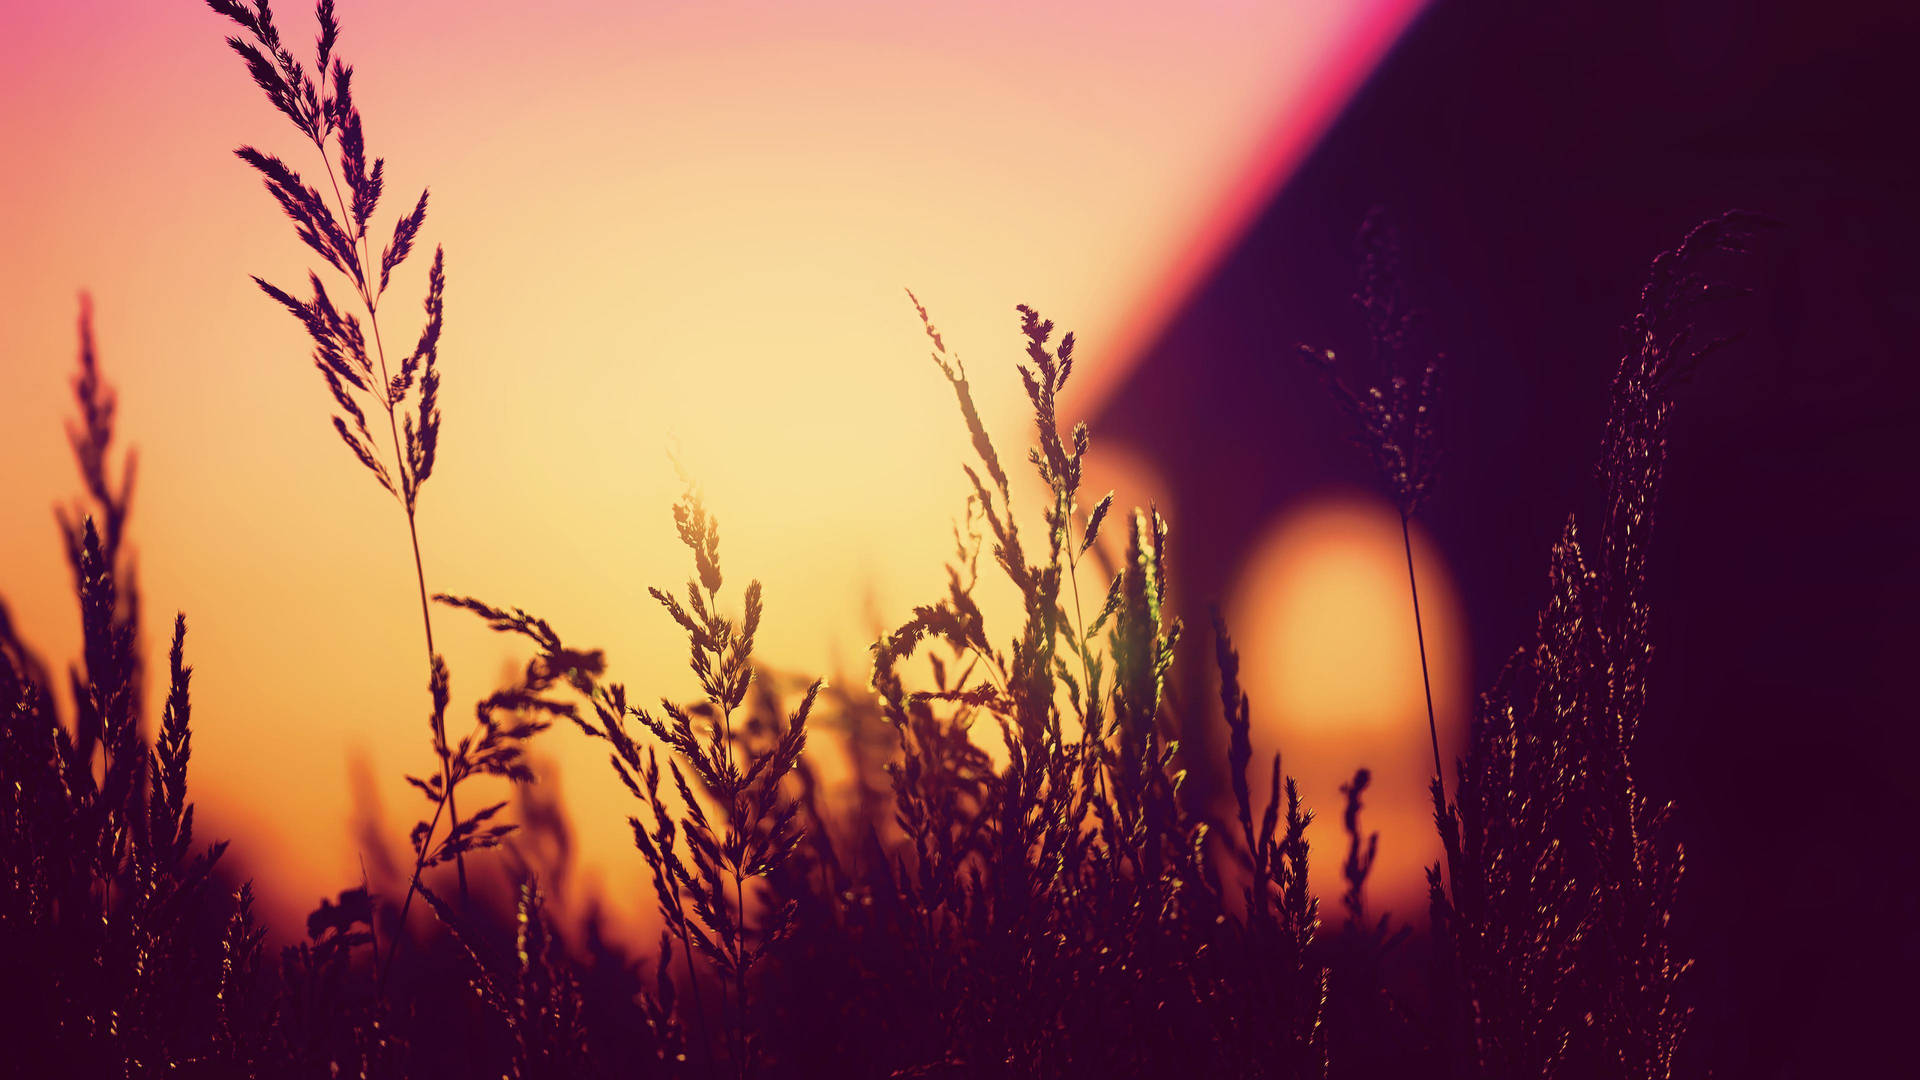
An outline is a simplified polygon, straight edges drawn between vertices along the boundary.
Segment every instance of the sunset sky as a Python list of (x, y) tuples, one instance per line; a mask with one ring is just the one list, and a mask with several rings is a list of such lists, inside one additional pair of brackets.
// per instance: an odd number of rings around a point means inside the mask
[[(964, 489), (965, 435), (903, 291), (913, 287), (971, 373), (1004, 454), (1026, 441), (1014, 304), (1031, 303), (1083, 341), (1065, 411), (1091, 415), (1222, 250), (1268, 199), (1417, 12), (1420, 0), (1219, 0), (1167, 8), (1105, 3), (550, 3), (346, 0), (339, 12), (372, 150), (389, 163), (379, 236), (425, 184), (434, 192), (422, 242), (446, 245), (448, 273), (441, 465), (423, 493), (419, 527), (429, 587), (537, 610), (577, 643), (601, 646), (640, 699), (693, 693), (678, 632), (644, 590), (687, 577), (670, 522), (677, 451), (719, 517), (730, 582), (761, 578), (769, 607), (760, 651), (773, 666), (863, 685), (871, 636), (935, 595)], [(376, 777), (396, 849), (421, 802), (399, 778), (429, 768), (424, 663), (404, 518), (327, 431), (328, 401), (300, 327), (252, 286), (249, 273), (301, 290), (310, 256), (233, 148), (250, 143), (318, 172), (311, 148), (268, 106), (224, 44), (224, 20), (189, 0), (77, 0), (0, 14), (0, 251), (0, 590), (33, 645), (53, 662), (76, 655), (79, 625), (49, 509), (79, 490), (65, 441), (79, 293), (92, 293), (102, 363), (121, 394), (121, 438), (141, 453), (133, 527), (152, 646), (175, 609), (187, 611), (195, 676), (194, 794), (206, 834), (226, 836), (278, 915), (359, 880), (348, 775), (357, 754)], [(1429, 769), (1396, 519), (1388, 505), (1347, 490), (1281, 514), (1232, 603), (1256, 708), (1334, 822), (1334, 784), (1367, 750), (1381, 779), (1379, 827), (1417, 838), (1382, 857), (1388, 890), (1410, 888), (1430, 842), (1420, 796)], [(536, 750), (580, 831), (583, 870), (626, 919), (650, 902), (622, 824), (626, 799), (594, 745), (557, 730)], [(471, 619), (441, 610), (434, 628), (453, 672), (456, 728), (517, 654)], [(1464, 646), (1445, 566), (1423, 554), (1443, 717), (1460, 724), (1466, 701)], [(1179, 532), (1179, 497), (1137, 456), (1102, 452), (1096, 430), (1091, 498), (1112, 485), (1123, 505), (1158, 499)], [(389, 338), (416, 334), (426, 258), (415, 256), (381, 311)], [(288, 40), (310, 47), (311, 12), (291, 4), (279, 16)], [(1353, 697), (1356, 664), (1377, 672)]]

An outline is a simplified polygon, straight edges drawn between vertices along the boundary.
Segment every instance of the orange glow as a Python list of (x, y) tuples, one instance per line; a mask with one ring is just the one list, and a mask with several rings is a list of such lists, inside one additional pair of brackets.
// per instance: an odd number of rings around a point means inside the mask
[[(1378, 858), (1368, 891), (1369, 907), (1417, 921), (1424, 916), (1424, 869), (1440, 856), (1427, 789), (1433, 770), (1417, 641), (1408, 590), (1405, 556), (1397, 512), (1383, 500), (1350, 496), (1322, 498), (1291, 510), (1270, 531), (1243, 568), (1229, 622), (1242, 658), (1242, 684), (1252, 703), (1255, 755), (1249, 777), (1264, 785), (1274, 750), (1283, 752), (1282, 770), (1298, 778), (1305, 801), (1317, 814), (1308, 834), (1314, 849), (1310, 872), (1326, 918), (1337, 920), (1346, 842), (1341, 828), (1342, 786), (1361, 765), (1373, 771), (1373, 781), (1364, 798), (1362, 829), (1382, 833)], [(1414, 548), (1441, 749), (1448, 762), (1464, 745), (1468, 698), (1463, 617), (1447, 571), (1415, 524)]]
[[(374, 151), (390, 159), (381, 230), (423, 184), (435, 193), (422, 241), (447, 246), (442, 464), (423, 496), (420, 527), (429, 587), (534, 608), (578, 642), (602, 646), (640, 698), (690, 691), (679, 634), (644, 591), (686, 575), (667, 512), (678, 488), (664, 449), (675, 442), (720, 518), (729, 581), (763, 578), (769, 605), (761, 652), (779, 668), (860, 676), (875, 610), (889, 623), (938, 591), (950, 520), (963, 503), (965, 438), (900, 287), (915, 287), (972, 368), (987, 420), (1009, 449), (1024, 439), (1013, 303), (1032, 302), (1086, 342), (1070, 411), (1090, 412), (1418, 10), (1418, 0), (1218, 2), (1168, 8), (1078, 2), (906, 5), (865, 2), (646, 4), (593, 0), (548, 4), (342, 3), (343, 39)], [(204, 827), (276, 866), (261, 897), (281, 926), (360, 873), (350, 842), (349, 754), (365, 754), (398, 844), (420, 801), (399, 779), (429, 761), (424, 664), (403, 519), (327, 431), (326, 398), (299, 328), (246, 278), (299, 284), (309, 257), (232, 149), (250, 142), (316, 169), (222, 44), (222, 20), (193, 3), (89, 0), (10, 8), (0, 51), (0, 242), (7, 317), (0, 320), (0, 591), (48, 658), (74, 656), (79, 632), (47, 507), (76, 489), (62, 439), (78, 289), (93, 291), (103, 365), (122, 395), (121, 437), (141, 450), (134, 528), (152, 643), (174, 608), (188, 612), (195, 695), (194, 789)], [(591, 743), (557, 730), (538, 752), (563, 774), (584, 875), (605, 882), (615, 917), (631, 919), (651, 903), (620, 823), (627, 799)], [(439, 611), (434, 622), (460, 705), (489, 689), (508, 648), (472, 620)], [(415, 257), (381, 313), (392, 337), (415, 333), (426, 258)], [(283, 4), (289, 40), (309, 40), (309, 13)]]

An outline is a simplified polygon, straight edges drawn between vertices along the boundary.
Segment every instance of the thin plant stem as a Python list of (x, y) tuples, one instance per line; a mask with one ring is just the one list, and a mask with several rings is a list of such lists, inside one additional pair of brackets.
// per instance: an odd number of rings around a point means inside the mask
[(385, 966), (381, 968), (378, 984), (383, 993), (388, 970), (401, 944), (407, 938), (403, 931), (412, 901), (418, 890), (428, 844), (446, 806), (446, 800), (442, 799), (436, 806), (435, 812), (416, 852), (416, 864), (411, 876), (408, 891), (404, 899), (397, 922), (398, 926), (402, 932), (396, 933), (393, 943), (389, 950)]
[[(414, 512), (409, 508), (407, 516), (423, 618), (423, 624), (430, 661), (435, 655), (428, 604)], [(459, 820), (450, 763), (450, 753), (446, 745), (444, 717), (436, 717), (436, 734), (440, 742), (445, 800), (451, 828), (458, 826)], [(468, 886), (463, 853), (456, 853), (455, 857), (458, 880), (463, 904), (468, 900)], [(379, 332), (375, 329), (377, 344)]]
[[(732, 750), (731, 709), (717, 709), (721, 715), (721, 747), (726, 763), (731, 766), (733, 758)], [(708, 589), (708, 609), (718, 618), (720, 613), (717, 590)]]
[(1437, 729), (1427, 654), (1424, 642), (1424, 634), (1410, 536), (1409, 515), (1403, 513), (1401, 517), (1403, 537), (1421, 666), (1426, 707), (1433, 757), (1436, 782), (1440, 784), (1444, 800), (1444, 775), (1441, 755), (1438, 743)]
[[(425, 585), (423, 564), (418, 538), (415, 508), (409, 504), (405, 508), (414, 563), (430, 672), (437, 653), (434, 644), (428, 595)], [(444, 718), (436, 713), (435, 731), (442, 767), (443, 789), (450, 829), (458, 828), (459, 820), (453, 778), (451, 772), (451, 751), (447, 743)], [(374, 300), (368, 300), (369, 317), (384, 381), (388, 378), (387, 369)], [(468, 885), (463, 853), (456, 852), (455, 859), (458, 880), (463, 906), (468, 902)], [(390, 405), (387, 410), (389, 425), (397, 463), (404, 463), (393, 410)]]
[[(384, 387), (391, 385), (377, 313), (379, 296), (373, 293), (367, 283), (371, 278), (370, 245), (363, 234), (355, 239), (355, 248), (359, 258), (356, 289), (367, 311)], [(437, 652), (434, 645), (428, 596), (418, 538), (415, 509), (409, 501), (402, 501), (408, 525), (422, 615), (425, 641), (431, 673)], [(442, 770), (443, 801), (450, 820), (450, 828), (458, 828), (459, 820), (451, 773), (450, 751), (446, 739), (444, 718), (435, 716), (435, 733)], [(399, 439), (393, 404), (389, 395), (383, 392), (382, 402), (389, 421), (389, 430), (396, 463), (405, 481), (406, 461)], [(344, 222), (352, 221), (323, 140), (315, 140)], [(463, 853), (456, 853), (455, 859), (461, 899), (464, 908), (469, 896)], [(431, 825), (421, 849), (422, 860), (433, 831)], [(401, 917), (404, 929), (404, 912), (410, 905), (413, 890), (411, 886)], [(420, 867), (416, 866), (413, 884), (417, 886)], [(433, 820), (436, 825), (440, 815), (438, 806)]]
[(718, 1069), (710, 1026), (708, 1022), (691, 951), (690, 940), (678, 882), (668, 877), (675, 906), (675, 922), (683, 948), (684, 961), (687, 969), (689, 986), (688, 993), (692, 1000), (700, 1032), (702, 1054), (706, 1059), (708, 1075), (717, 1079)]
[(744, 958), (747, 913), (744, 903), (744, 880), (737, 862), (734, 871), (736, 883), (736, 903), (739, 910), (739, 917), (734, 945), (736, 982), (736, 1003), (739, 1014), (739, 1038), (740, 1046), (738, 1070), (742, 1080), (749, 1076), (751, 1063), (749, 1057), (746, 973)]
[(1005, 678), (997, 670), (995, 663), (990, 660), (988, 653), (975, 643), (968, 646), (978, 659), (989, 680), (1004, 694), (1010, 693)]

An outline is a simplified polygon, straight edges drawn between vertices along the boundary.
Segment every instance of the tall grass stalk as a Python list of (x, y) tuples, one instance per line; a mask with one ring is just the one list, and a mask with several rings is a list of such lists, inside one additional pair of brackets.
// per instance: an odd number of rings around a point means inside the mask
[[(407, 525), (430, 678), (436, 700), (445, 674), (435, 644), (417, 521), (418, 495), (435, 464), (440, 424), (437, 359), (443, 316), (444, 256), (437, 248), (429, 276), (425, 327), (416, 346), (395, 371), (389, 366), (378, 313), (393, 271), (409, 256), (425, 219), (429, 194), (423, 190), (412, 211), (397, 220), (391, 241), (377, 255), (367, 227), (384, 193), (384, 159), (368, 159), (361, 114), (352, 96), (352, 69), (333, 53), (340, 34), (332, 0), (320, 0), (315, 9), (319, 30), (312, 74), (285, 46), (268, 1), (208, 0), (209, 6), (245, 31), (227, 40), (270, 101), (311, 142), (325, 168), (334, 199), (332, 208), (283, 161), (247, 146), (236, 154), (259, 172), (305, 244), (347, 279), (360, 303), (374, 345), (371, 359), (357, 317), (335, 308), (316, 274), (309, 274), (314, 296), (306, 302), (255, 277), (261, 289), (299, 318), (315, 344), (315, 361), (339, 409), (333, 427), (358, 460), (399, 503)], [(416, 837), (415, 869), (401, 915), (403, 921), (443, 813), (451, 835), (460, 831), (453, 749), (449, 746), (442, 703), (431, 712), (431, 733), (440, 769), (440, 795), (424, 834)], [(357, 394), (373, 400), (388, 420), (390, 459), (376, 452)], [(469, 891), (464, 852), (454, 857), (463, 903)], [(416, 409), (401, 416), (410, 398)]]
[(1440, 357), (1437, 353), (1420, 362), (1413, 359), (1419, 316), (1408, 301), (1401, 272), (1398, 239), (1383, 210), (1375, 208), (1361, 225), (1356, 242), (1361, 262), (1360, 283), (1353, 297), (1363, 314), (1369, 338), (1370, 364), (1381, 380), (1357, 392), (1335, 374), (1335, 351), (1299, 346), (1299, 353), (1320, 373), (1343, 410), (1358, 423), (1357, 441), (1368, 451), (1396, 505), (1400, 517), (1434, 768), (1434, 784), (1445, 784), (1411, 537), (1411, 521), (1431, 493), (1438, 457), (1433, 414)]
[(1409, 584), (1421, 666), (1422, 679), (1436, 780), (1443, 780), (1444, 773), (1438, 739), (1429, 668), (1410, 533), (1410, 516), (1402, 513), (1401, 518), (1404, 549), (1407, 565)]

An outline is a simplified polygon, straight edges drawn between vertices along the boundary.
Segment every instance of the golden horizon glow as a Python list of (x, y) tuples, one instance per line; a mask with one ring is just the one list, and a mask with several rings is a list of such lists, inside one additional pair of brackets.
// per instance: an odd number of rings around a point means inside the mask
[[(874, 611), (886, 623), (938, 592), (951, 521), (963, 500), (965, 438), (900, 286), (915, 288), (971, 369), (987, 420), (1008, 453), (1025, 440), (1013, 303), (1030, 302), (1085, 342), (1067, 410), (1090, 415), (1412, 18), (1419, 0), (1190, 4), (1179, 12), (1077, 3), (908, 6), (873, 3), (551, 4), (533, 25), (524, 5), (429, 1), (342, 5), (343, 38), (373, 151), (390, 159), (380, 230), (428, 183), (434, 196), (422, 243), (445, 243), (448, 261), (441, 465), (422, 495), (421, 535), (429, 587), (537, 610), (578, 643), (602, 646), (641, 698), (690, 691), (679, 634), (644, 591), (687, 575), (667, 514), (679, 487), (663, 450), (675, 443), (719, 516), (730, 587), (760, 577), (769, 600), (760, 653), (777, 668), (859, 678)], [(419, 802), (399, 776), (428, 767), (425, 674), (404, 519), (326, 430), (326, 400), (299, 327), (252, 287), (248, 273), (294, 287), (311, 259), (231, 148), (251, 143), (318, 171), (221, 43), (223, 23), (198, 4), (86, 0), (8, 10), (0, 109), (0, 241), (15, 257), (2, 267), (0, 435), (0, 591), (34, 647), (56, 664), (77, 653), (77, 621), (47, 508), (77, 490), (63, 439), (78, 290), (92, 290), (102, 367), (121, 395), (121, 444), (139, 447), (142, 474), (132, 523), (152, 647), (173, 610), (188, 612), (195, 698), (193, 789), (204, 833), (231, 837), (274, 922), (290, 928), (318, 897), (359, 881), (349, 760), (364, 759), (396, 847)], [(601, 881), (615, 921), (639, 919), (650, 897), (620, 824), (626, 799), (587, 740), (556, 730), (536, 751), (563, 783), (582, 877)], [(436, 611), (435, 636), (453, 671), (456, 719), (514, 652), (472, 619)], [(382, 306), (383, 332), (407, 340), (417, 329), (425, 259), (416, 256)], [(289, 41), (308, 42), (310, 11), (281, 4)]]

